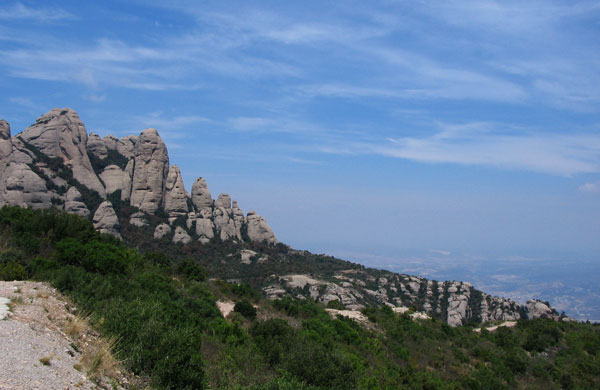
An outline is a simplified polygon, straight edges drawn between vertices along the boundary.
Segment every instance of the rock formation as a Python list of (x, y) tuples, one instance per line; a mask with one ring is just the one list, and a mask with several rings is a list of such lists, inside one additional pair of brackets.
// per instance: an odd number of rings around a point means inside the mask
[(86, 217), (91, 213), (83, 201), (81, 194), (75, 187), (70, 187), (66, 195), (64, 206), (65, 211), (72, 213), (77, 214), (81, 216)]
[(107, 149), (114, 150), (118, 149), (117, 148), (117, 144), (119, 140), (118, 138), (113, 135), (108, 135), (103, 138), (104, 145), (105, 145)]
[(60, 157), (66, 165), (70, 167), (73, 173), (73, 177), (82, 184), (104, 196), (105, 190), (94, 172), (87, 154), (87, 132), (77, 113), (70, 109), (54, 109), (37, 119), (36, 123), (25, 130), (18, 136), (24, 141), (32, 145), (48, 157)]
[(193, 184), (192, 189), (191, 198), (193, 203), (197, 210), (201, 210), (205, 208), (213, 206), (213, 201), (209, 190), (206, 182), (204, 178), (197, 178)]
[(250, 211), (247, 216), (247, 234), (251, 241), (256, 241), (261, 242), (265, 241), (270, 244), (276, 244), (277, 240), (274, 233), (264, 218), (257, 214), (253, 211)]
[[(106, 193), (110, 194), (118, 190), (123, 190), (123, 180), (124, 172), (118, 166), (114, 165), (109, 165), (99, 174), (100, 178), (104, 184)], [(130, 185), (130, 180), (126, 184)]]
[[(164, 222), (173, 223), (179, 218), (184, 218), (187, 229), (175, 229), (174, 241), (187, 242), (192, 239), (189, 232), (203, 244), (216, 237), (222, 240), (241, 241), (245, 238), (276, 243), (275, 237), (265, 221), (254, 213), (246, 217), (235, 201), (227, 194), (221, 194), (214, 203), (205, 179), (199, 178), (193, 183), (191, 194), (186, 192), (180, 168), (170, 165), (166, 146), (155, 129), (144, 129), (139, 136), (128, 136), (120, 138), (110, 135), (103, 138), (94, 133), (88, 134), (77, 113), (68, 108), (52, 110), (38, 118), (35, 124), (15, 136), (11, 136), (10, 126), (6, 121), (0, 120), (0, 205), (6, 204), (40, 208), (58, 207), (67, 211), (92, 218), (96, 227), (102, 231), (117, 235), (120, 229), (115, 211), (110, 202), (104, 202), (97, 208), (93, 193), (82, 196), (85, 188), (97, 192), (102, 199), (121, 190), (121, 205), (132, 206), (140, 210), (130, 215), (129, 224), (142, 228), (150, 223), (146, 216), (163, 209), (168, 217)], [(154, 227), (156, 236), (161, 237), (172, 232), (161, 223)], [(247, 237), (242, 237), (242, 230), (251, 232)]]
[(117, 141), (116, 145), (116, 149), (120, 154), (129, 159), (134, 156), (134, 151), (135, 147), (138, 137), (131, 135), (122, 138)]
[(133, 152), (134, 164), (131, 188), (130, 204), (147, 213), (155, 213), (162, 204), (165, 190), (165, 184), (169, 168), (169, 159), (166, 146), (160, 137), (156, 129), (147, 129), (142, 131), (136, 142)]
[(179, 167), (172, 165), (169, 169), (165, 186), (164, 208), (169, 217), (171, 223), (180, 216), (187, 216), (188, 212), (188, 194), (184, 187), (183, 181)]
[(171, 229), (169, 225), (165, 223), (163, 223), (158, 225), (155, 229), (154, 234), (154, 238), (156, 239), (160, 239), (167, 235), (171, 233)]
[(52, 204), (52, 199), (54, 194), (48, 191), (45, 181), (36, 174), (32, 170), (27, 164), (11, 162), (5, 169), (0, 185), (1, 190), (0, 197), (2, 204), (25, 207), (30, 207), (36, 209), (49, 208)]
[(131, 215), (129, 222), (131, 225), (138, 226), (138, 227), (145, 226), (148, 224), (146, 220), (145, 215), (143, 212), (136, 212)]
[(9, 159), (12, 152), (13, 147), (12, 142), (10, 128), (9, 124), (4, 120), (0, 120), (0, 177), (2, 177), (4, 171), (9, 162)]
[(98, 135), (94, 133), (90, 133), (87, 140), (87, 150), (95, 156), (100, 159), (105, 159), (108, 155), (107, 147), (104, 143), (103, 139), (98, 136)]
[(119, 231), (119, 224), (117, 216), (112, 206), (111, 202), (105, 201), (100, 204), (93, 217), (92, 221), (95, 228), (102, 233), (105, 233), (113, 235), (119, 238), (121, 238)]
[(178, 226), (175, 230), (172, 241), (175, 243), (181, 243), (186, 244), (190, 242), (191, 241), (191, 237), (189, 235), (182, 227)]

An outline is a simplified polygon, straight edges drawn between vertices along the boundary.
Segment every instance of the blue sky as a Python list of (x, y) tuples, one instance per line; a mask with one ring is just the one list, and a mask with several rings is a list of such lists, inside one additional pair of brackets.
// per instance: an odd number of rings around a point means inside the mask
[(155, 126), (168, 145), (172, 164), (181, 166), (188, 189), (198, 175), (206, 178), (215, 198), (219, 192), (229, 192), (245, 211), (255, 209), (266, 217), (281, 240), (296, 247), (376, 264), (431, 257), (495, 259), (518, 256), (543, 259), (598, 260), (600, 250), (600, 2), (596, 1), (460, 1), (254, 1), (164, 1), (102, 1), (1, 1), (0, 6), (0, 116), (10, 122), (14, 135), (51, 108), (69, 106), (79, 113), (89, 132), (125, 136)]

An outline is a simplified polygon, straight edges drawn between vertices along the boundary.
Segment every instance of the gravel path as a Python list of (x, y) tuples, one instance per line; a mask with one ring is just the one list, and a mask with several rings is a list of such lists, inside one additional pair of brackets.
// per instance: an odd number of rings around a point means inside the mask
[(55, 290), (42, 283), (20, 281), (18, 282), (0, 282), (0, 296), (11, 299), (13, 314), (0, 321), (0, 390), (51, 389), (93, 389), (97, 387), (75, 368), (78, 364), (80, 357), (78, 352), (74, 350), (69, 339), (60, 329), (58, 325), (59, 321), (72, 317), (65, 302), (61, 300)]

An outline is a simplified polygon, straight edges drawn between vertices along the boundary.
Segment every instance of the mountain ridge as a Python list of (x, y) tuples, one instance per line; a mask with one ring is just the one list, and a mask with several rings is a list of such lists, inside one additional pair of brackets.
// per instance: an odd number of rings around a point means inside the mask
[[(311, 299), (326, 304), (335, 300), (345, 307), (357, 310), (372, 305), (414, 307), (455, 326), (478, 322), (544, 317), (563, 318), (547, 303), (532, 299), (523, 305), (509, 299), (491, 296), (476, 289), (470, 283), (454, 281), (438, 282), (419, 277), (366, 268), (356, 264), (292, 249), (280, 243), (264, 218), (252, 211), (245, 214), (228, 194), (221, 194), (214, 200), (204, 178), (197, 178), (193, 184), (191, 194), (186, 191), (179, 166), (170, 164), (168, 149), (155, 128), (144, 129), (138, 136), (115, 137), (110, 135), (103, 138), (93, 133), (89, 134), (76, 112), (68, 108), (55, 108), (37, 119), (35, 123), (17, 135), (11, 136), (10, 125), (0, 120), (0, 204), (40, 208), (54, 207), (91, 219), (97, 230), (132, 242), (138, 237), (138, 246), (167, 248), (176, 257), (183, 243), (186, 254), (194, 254), (209, 271), (224, 279), (250, 282), (270, 298), (289, 296), (301, 299)], [(221, 257), (199, 259), (208, 247), (220, 247)]]

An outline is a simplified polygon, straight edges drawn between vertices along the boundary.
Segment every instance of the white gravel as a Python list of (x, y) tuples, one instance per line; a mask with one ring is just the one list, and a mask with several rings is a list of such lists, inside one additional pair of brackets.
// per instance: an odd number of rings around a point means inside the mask
[(4, 297), (0, 297), (0, 320), (3, 320), (7, 318), (11, 313), (10, 313), (8, 304), (10, 303), (10, 299)]
[[(69, 389), (91, 389), (96, 387), (83, 374), (73, 367), (79, 362), (80, 355), (71, 347), (69, 338), (54, 324), (58, 319), (68, 315), (65, 305), (57, 296), (55, 291), (45, 284), (31, 282), (0, 282), (0, 296), (10, 297), (14, 304), (13, 315), (0, 322), (0, 390)], [(48, 359), (48, 364), (43, 364), (40, 360)]]

